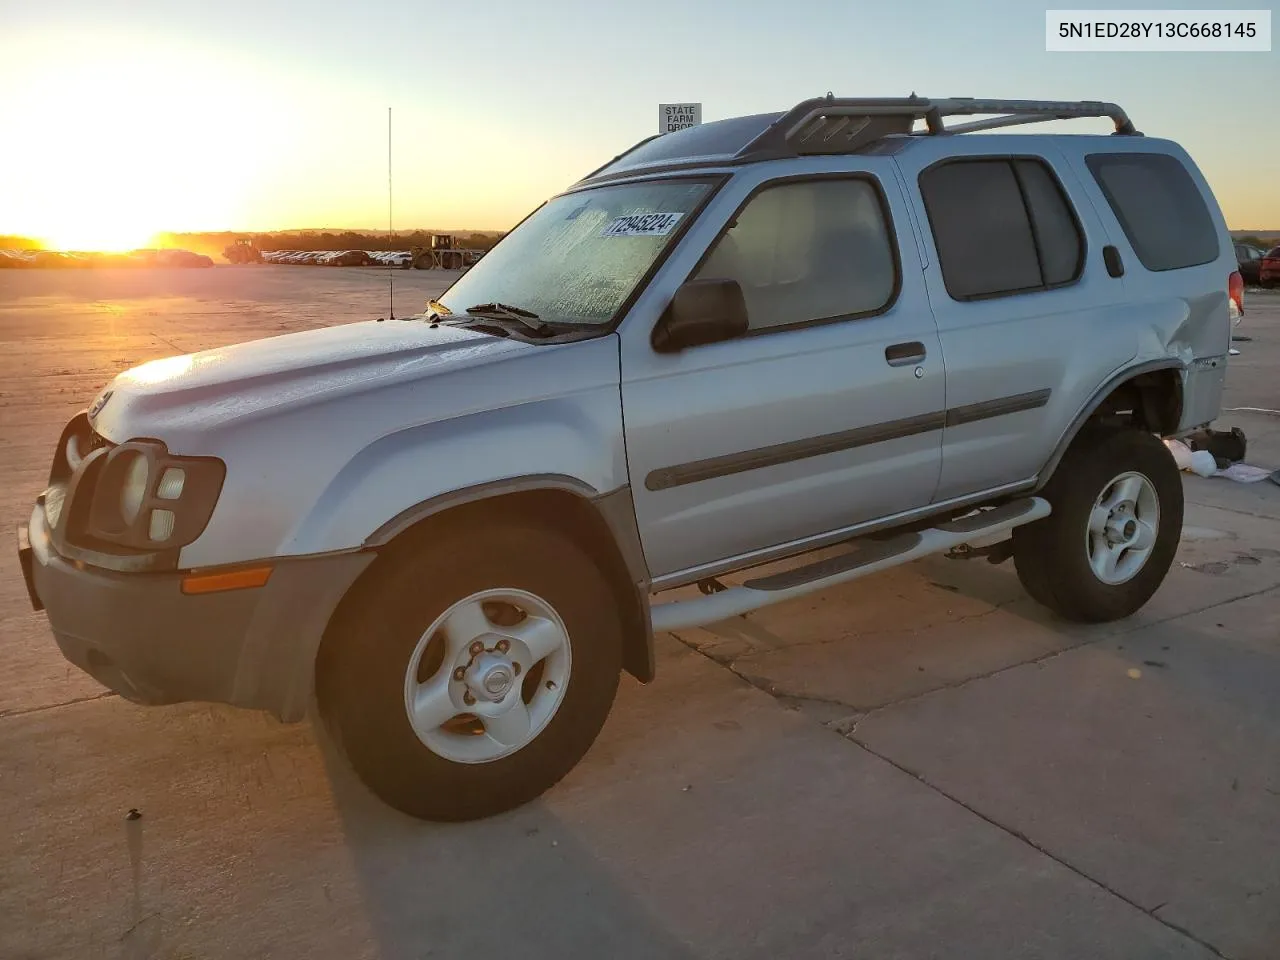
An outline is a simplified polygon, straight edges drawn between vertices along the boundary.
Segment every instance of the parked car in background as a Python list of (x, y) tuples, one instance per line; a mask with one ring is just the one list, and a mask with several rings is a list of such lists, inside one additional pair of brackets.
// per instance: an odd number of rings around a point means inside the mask
[(1280, 285), (1280, 244), (1267, 250), (1260, 262), (1259, 275), (1259, 285), (1265, 288)]
[(1239, 271), (1246, 285), (1256, 286), (1260, 284), (1260, 274), (1261, 264), (1266, 252), (1262, 249), (1251, 244), (1237, 243), (1234, 246)]
[(414, 260), (413, 254), (408, 251), (378, 251), (371, 254), (371, 258), (376, 265), (395, 268), (408, 269), (412, 267)]
[(371, 264), (370, 254), (361, 250), (347, 250), (327, 253), (321, 258), (320, 263), (326, 266), (365, 266)]
[(178, 267), (187, 268), (196, 267), (201, 268), (214, 266), (211, 258), (205, 255), (186, 250), (176, 249), (164, 249), (155, 252), (155, 265), (163, 267)]
[(0, 249), (0, 268), (25, 268), (33, 265), (33, 258), (31, 254), (18, 250), (4, 249)]

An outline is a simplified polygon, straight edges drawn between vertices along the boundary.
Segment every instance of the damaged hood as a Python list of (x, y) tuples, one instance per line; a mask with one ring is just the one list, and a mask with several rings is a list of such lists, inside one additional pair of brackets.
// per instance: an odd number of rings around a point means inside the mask
[(459, 327), (441, 326), (434, 329), (425, 320), (369, 321), (322, 328), (152, 361), (119, 374), (94, 400), (88, 411), (94, 430), (115, 443), (138, 437), (154, 437), (168, 441), (284, 412), (314, 403), (491, 364), (515, 357), (556, 349), (552, 346), (541, 346)]

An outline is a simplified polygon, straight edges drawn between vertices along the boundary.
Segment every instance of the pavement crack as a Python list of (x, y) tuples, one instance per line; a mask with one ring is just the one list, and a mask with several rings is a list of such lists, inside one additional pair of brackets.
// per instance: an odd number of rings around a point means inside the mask
[[(1223, 960), (1233, 960), (1213, 944), (1186, 928), (1158, 915), (1168, 901), (1149, 909), (1040, 844), (1025, 833), (990, 816), (929, 780), (923, 775), (875, 749), (857, 735), (863, 719), (882, 711), (930, 696), (944, 690), (955, 689), (1025, 666), (1047, 662), (1072, 651), (1104, 643), (1175, 620), (1203, 613), (1225, 605), (1280, 590), (1280, 586), (1274, 584), (1196, 608), (1105, 633), (1101, 636), (1081, 639), (1077, 642), (1034, 658), (1007, 665), (981, 674), (945, 683), (931, 689), (866, 710), (836, 699), (789, 692), (771, 680), (739, 669), (731, 657), (715, 655), (671, 630), (671, 635), (691, 651), (726, 669), (748, 685), (769, 695), (786, 707), (787, 701), (837, 706), (850, 711), (850, 715), (820, 723), (822, 727), (832, 730), (851, 743), (903, 773), (988, 824), (1021, 842), (1075, 875)], [(958, 619), (975, 619), (988, 615), (1015, 601), (1010, 600), (983, 612)]]
[(807, 704), (820, 705), (839, 708), (851, 715), (861, 716), (865, 710), (842, 700), (789, 690), (768, 678), (739, 669), (735, 663), (727, 657), (717, 656), (689, 641), (676, 632), (671, 632), (672, 636), (693, 652), (722, 667), (744, 682), (776, 699), (785, 707), (792, 709), (800, 709)]
[[(897, 627), (863, 631), (826, 638), (785, 642), (786, 649), (801, 649), (819, 647), (851, 640), (906, 633), (913, 633), (970, 622), (988, 617), (1025, 598), (1016, 597), (994, 605), (989, 609), (917, 625), (910, 628)], [(751, 653), (768, 654), (771, 650), (755, 650)]]
[(161, 918), (161, 914), (158, 910), (143, 916), (132, 924), (119, 936), (118, 940), (122, 942), (130, 938), (133, 934), (150, 921)]
[(1192, 498), (1187, 498), (1186, 503), (1243, 516), (1275, 522), (1280, 522), (1280, 518), (1278, 518), (1274, 515), (1260, 513), (1222, 506), (1216, 503), (1205, 502), (1196, 500)]
[(1108, 637), (1096, 639), (1082, 639), (1077, 643), (1047, 652), (1038, 656), (1005, 665), (982, 673), (948, 681), (944, 681), (929, 689), (880, 704), (866, 711), (865, 716), (870, 716), (894, 707), (905, 705), (944, 691), (959, 689), (976, 682), (991, 678), (1022, 667), (1044, 663), (1070, 652), (1112, 638)]
[(1280, 585), (1273, 585), (1205, 605), (1201, 607), (1108, 632), (1098, 637), (1081, 639), (1077, 642), (1032, 658), (1005, 665), (986, 672), (943, 683), (929, 689), (878, 705), (867, 710), (864, 716), (869, 716), (891, 708), (908, 704), (947, 690), (959, 689), (973, 683), (982, 681), (1022, 667), (1041, 664), (1073, 651), (1108, 642), (1176, 620), (1206, 612), (1221, 606), (1247, 599), (1280, 589)]
[(0, 711), (0, 720), (44, 712), (74, 705), (120, 696), (112, 691), (105, 691), (98, 694), (77, 698), (63, 702), (7, 711)]
[(1167, 905), (1167, 901), (1149, 909), (1040, 844), (1023, 832), (988, 815), (909, 768), (870, 746), (852, 732), (844, 736), (850, 742), (908, 776), (935, 793), (966, 810), (974, 816), (1023, 843), (1077, 876), (1135, 909), (1145, 914), (1158, 923), (1192, 941), (1223, 960), (1233, 960), (1213, 944), (1183, 927), (1157, 915), (1157, 911)]
[(150, 335), (159, 340), (178, 352), (179, 354), (186, 355), (189, 351), (184, 350), (167, 338), (159, 336), (158, 334), (153, 333)]

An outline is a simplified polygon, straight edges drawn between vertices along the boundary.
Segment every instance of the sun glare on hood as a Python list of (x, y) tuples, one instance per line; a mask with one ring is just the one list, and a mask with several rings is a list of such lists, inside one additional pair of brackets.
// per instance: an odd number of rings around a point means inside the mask
[(183, 355), (156, 360), (146, 363), (127, 372), (123, 376), (129, 380), (140, 384), (149, 385), (159, 384), (175, 378), (191, 370), (194, 364), (194, 358), (190, 355)]

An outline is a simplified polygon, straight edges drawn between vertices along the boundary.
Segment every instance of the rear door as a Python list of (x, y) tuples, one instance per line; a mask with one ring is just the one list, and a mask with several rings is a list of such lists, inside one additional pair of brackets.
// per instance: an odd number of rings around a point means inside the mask
[[(904, 200), (889, 160), (872, 160), (865, 172), (779, 177), (779, 167), (745, 170), (726, 186), (663, 274), (656, 279), (622, 327), (622, 384), (628, 463), (646, 558), (655, 580), (689, 578), (691, 572), (817, 538), (850, 525), (928, 504), (937, 485), (945, 382), (937, 331), (920, 283), (920, 266)], [(688, 278), (733, 278), (743, 286), (752, 330), (745, 337), (668, 354), (653, 351), (649, 335), (677, 286)], [(835, 168), (833, 161), (809, 161), (805, 169)]]
[[(1101, 382), (1134, 353), (1133, 333), (1118, 314), (1123, 280), (1108, 275), (1101, 250), (1110, 240), (1092, 207), (1080, 199), (1079, 185), (1042, 138), (1004, 137), (997, 138), (942, 138), (906, 152), (897, 160), (912, 190), (930, 260), (925, 276), (947, 365), (947, 411), (937, 500), (942, 501), (1025, 482), (1035, 476), (1071, 419)], [(1011, 143), (1010, 151), (992, 152), (991, 139)]]

